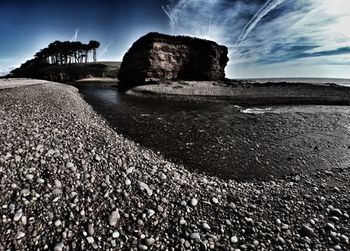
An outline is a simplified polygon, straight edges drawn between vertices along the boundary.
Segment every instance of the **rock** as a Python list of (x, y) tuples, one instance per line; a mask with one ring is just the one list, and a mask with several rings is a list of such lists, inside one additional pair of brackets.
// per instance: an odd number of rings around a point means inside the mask
[(192, 233), (190, 237), (192, 237), (190, 238), (196, 241), (200, 241), (200, 237), (199, 233), (195, 232), (193, 233)]
[(24, 237), (25, 235), (25, 233), (21, 231), (18, 231), (16, 235), (16, 239), (20, 239)]
[(192, 198), (190, 202), (191, 206), (196, 207), (198, 203), (198, 199), (194, 198)]
[(87, 237), (87, 240), (89, 244), (95, 243), (94, 242), (94, 238), (92, 236), (88, 236), (90, 237)]
[(213, 203), (216, 204), (219, 202), (217, 198), (215, 197), (213, 197), (212, 200)]
[(238, 240), (237, 236), (233, 236), (230, 238), (230, 242), (234, 244), (238, 242)]
[(61, 220), (56, 220), (54, 223), (55, 226), (58, 227), (62, 224)]
[(206, 223), (203, 223), (202, 225), (203, 229), (208, 230), (210, 230), (210, 226)]
[(74, 166), (75, 165), (71, 162), (67, 162), (66, 167), (69, 168), (73, 168)]
[(120, 219), (120, 215), (118, 209), (114, 211), (110, 214), (109, 219), (109, 223), (111, 226), (115, 226), (119, 220)]
[(62, 186), (62, 184), (60, 180), (56, 179), (55, 178), (54, 183), (55, 187), (57, 188), (61, 188)]
[(139, 250), (148, 250), (148, 247), (144, 245), (139, 244), (141, 245), (139, 245)]
[(59, 243), (55, 245), (54, 250), (55, 251), (62, 251), (64, 246), (63, 243)]
[(299, 231), (302, 236), (307, 236), (309, 237), (314, 235), (314, 230), (310, 227), (306, 225), (303, 225), (300, 230), (301, 231)]
[(333, 216), (341, 217), (343, 214), (340, 209), (332, 208), (334, 209), (330, 209), (329, 213), (332, 217)]
[(93, 224), (88, 224), (88, 226), (87, 231), (90, 236), (93, 236), (94, 234), (94, 228)]
[(131, 185), (131, 180), (127, 178), (125, 180), (125, 185), (127, 186)]
[(20, 218), (21, 220), (21, 218), (23, 214), (23, 210), (21, 209), (19, 209), (14, 216), (13, 220), (16, 221), (18, 221)]
[(200, 81), (223, 80), (225, 77), (224, 69), (228, 61), (228, 51), (227, 47), (219, 45), (215, 42), (201, 39), (181, 36), (172, 36), (156, 33), (149, 33), (136, 41), (124, 56), (118, 76), (121, 87), (126, 89), (135, 85), (144, 83), (150, 80), (195, 80)]
[(114, 238), (118, 238), (120, 235), (118, 231), (114, 231), (112, 234), (113, 239)]
[(151, 237), (152, 238), (149, 238), (145, 239), (145, 243), (147, 246), (151, 246), (155, 243), (155, 239)]
[(150, 196), (154, 193), (153, 192), (146, 183), (142, 182), (139, 182), (140, 188), (142, 190), (146, 191), (148, 195), (149, 196)]
[(326, 223), (325, 229), (326, 228), (328, 230), (334, 231), (335, 230), (335, 226), (331, 223)]

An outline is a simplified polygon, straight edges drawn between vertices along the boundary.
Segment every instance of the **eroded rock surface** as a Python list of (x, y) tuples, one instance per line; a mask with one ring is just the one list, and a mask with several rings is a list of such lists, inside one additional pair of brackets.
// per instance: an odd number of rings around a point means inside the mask
[(221, 80), (225, 78), (225, 74), (224, 69), (228, 61), (227, 55), (228, 51), (227, 47), (221, 46), (214, 42), (191, 37), (177, 36), (172, 36), (156, 33), (149, 33), (136, 41), (124, 56), (120, 71), (118, 77), (121, 82), (122, 87), (128, 87), (143, 84), (151, 80), (161, 81), (166, 80), (196, 80), (200, 81), (211, 80)]

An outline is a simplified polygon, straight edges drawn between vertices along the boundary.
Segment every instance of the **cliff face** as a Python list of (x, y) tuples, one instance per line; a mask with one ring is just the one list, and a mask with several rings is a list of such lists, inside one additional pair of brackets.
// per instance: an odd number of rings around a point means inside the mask
[(118, 77), (123, 87), (133, 86), (143, 84), (151, 80), (163, 81), (166, 80), (195, 80), (200, 81), (221, 80), (225, 78), (225, 74), (224, 69), (228, 61), (228, 52), (227, 47), (221, 46), (214, 42), (196, 38), (177, 36), (171, 36), (155, 33), (149, 33), (135, 42), (130, 49), (124, 56), (122, 64), (119, 72)]

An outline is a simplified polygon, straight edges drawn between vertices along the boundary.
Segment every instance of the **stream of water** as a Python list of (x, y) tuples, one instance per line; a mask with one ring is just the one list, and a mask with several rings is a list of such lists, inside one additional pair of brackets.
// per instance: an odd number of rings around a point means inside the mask
[(249, 180), (254, 179), (267, 179), (300, 173), (328, 167), (349, 165), (350, 157), (350, 107), (336, 106), (300, 106), (242, 107), (226, 103), (199, 103), (180, 101), (172, 101), (138, 97), (120, 93), (113, 86), (91, 83), (78, 86), (79, 90), (89, 104), (107, 120), (114, 129), (132, 140), (161, 154), (166, 158), (180, 164), (193, 171), (201, 172), (227, 179)]

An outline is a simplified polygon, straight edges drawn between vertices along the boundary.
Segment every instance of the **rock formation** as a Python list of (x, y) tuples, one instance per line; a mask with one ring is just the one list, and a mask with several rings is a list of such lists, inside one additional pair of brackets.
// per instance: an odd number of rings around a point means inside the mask
[(225, 78), (225, 74), (224, 69), (228, 61), (228, 51), (227, 47), (218, 45), (216, 42), (195, 38), (182, 36), (172, 36), (156, 33), (149, 33), (136, 41), (124, 56), (123, 61), (118, 76), (121, 83), (121, 87), (127, 88), (132, 86), (144, 84), (149, 81), (180, 80), (194, 80), (198, 81), (213, 80), (221, 80)]

